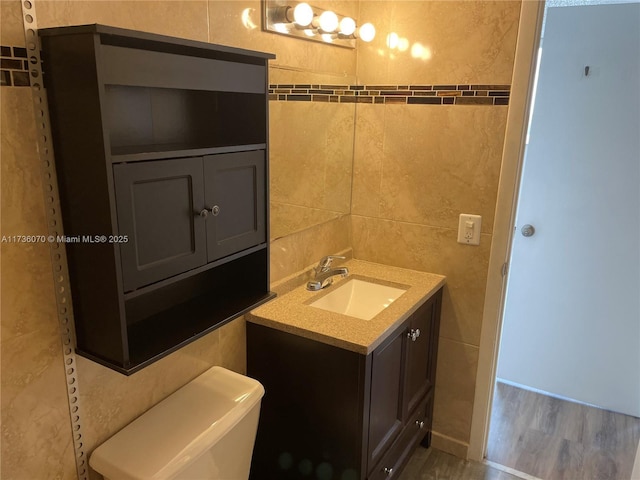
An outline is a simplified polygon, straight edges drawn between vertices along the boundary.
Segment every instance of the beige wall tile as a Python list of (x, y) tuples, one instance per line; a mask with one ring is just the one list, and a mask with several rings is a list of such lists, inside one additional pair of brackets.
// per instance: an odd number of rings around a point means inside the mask
[[(2, 476), (8, 478), (75, 478), (75, 469), (61, 348), (48, 244), (6, 243), (1, 244), (1, 357)], [(1, 154), (1, 236), (46, 234), (46, 229), (39, 160), (36, 150), (36, 136), (30, 89), (2, 87), (1, 116), (2, 137)]]
[(328, 210), (349, 213), (351, 202), (351, 190), (353, 166), (353, 142), (355, 126), (355, 104), (331, 104), (327, 104), (330, 113), (326, 127), (326, 143), (324, 147), (325, 158), (324, 187), (324, 207)]
[(351, 225), (350, 216), (346, 215), (341, 217), (282, 238), (271, 242), (270, 280), (272, 284), (317, 263), (322, 257), (342, 251), (351, 246)]
[(111, 26), (132, 29), (202, 41), (208, 41), (207, 8), (207, 0), (190, 1), (174, 0), (155, 1), (135, 0), (35, 0), (39, 28), (99, 23)]
[[(361, 4), (361, 16), (369, 16), (378, 29), (376, 39), (369, 45), (359, 47), (358, 78), (362, 84), (375, 83), (410, 84), (489, 83), (510, 84), (520, 7), (520, 1), (396, 1), (380, 6), (377, 1), (363, 0)], [(392, 33), (406, 40), (406, 51), (387, 46), (387, 36)]]
[(446, 339), (440, 337), (434, 403), (434, 410), (433, 431), (459, 441), (468, 442), (470, 432), (471, 420), (475, 388), (475, 379), (477, 367), (478, 351), (477, 347)]
[(296, 102), (270, 102), (270, 192), (271, 200), (275, 202), (345, 213), (350, 209), (353, 144), (354, 116), (355, 104)]
[(386, 37), (393, 29), (392, 15), (394, 10), (393, 2), (369, 0), (360, 0), (359, 23), (371, 22), (376, 27), (376, 35), (372, 42), (368, 43), (359, 41), (357, 46), (358, 52), (358, 62), (357, 69), (358, 83), (362, 85), (371, 84), (383, 84), (393, 77), (389, 70), (391, 66), (389, 60), (389, 52), (386, 42)]
[(468, 246), (457, 243), (457, 232), (454, 230), (352, 215), (353, 258), (445, 275), (447, 279), (443, 299), (440, 336), (473, 345), (479, 345), (489, 256), (491, 239), (491, 235), (482, 235), (480, 246)]
[(22, 9), (20, 0), (0, 0), (0, 44), (10, 46), (25, 46), (25, 40), (22, 16)]
[(344, 213), (308, 207), (270, 201), (270, 224), (271, 228), (270, 235), (271, 241), (311, 227), (337, 218)]
[(270, 61), (269, 76), (269, 82), (273, 84), (324, 84), (335, 85), (352, 84), (356, 82), (355, 71), (348, 73), (347, 72), (341, 73), (325, 73), (307, 70), (296, 69), (291, 67), (278, 65), (274, 61)]
[[(64, 480), (77, 478), (66, 390), (60, 339), (56, 329), (42, 329), (2, 341), (2, 416), (2, 460), (1, 467), (3, 479), (18, 479), (60, 478)], [(2, 311), (3, 322), (12, 312)]]
[(351, 210), (352, 214), (364, 215), (376, 217), (380, 216), (380, 189), (383, 172), (384, 156), (384, 142), (386, 110), (383, 105), (372, 105), (358, 104), (356, 108), (356, 123), (354, 147), (352, 191), (352, 199)]
[(244, 316), (229, 323), (218, 329), (219, 334), (220, 366), (242, 374), (246, 374), (246, 324)]
[(384, 218), (457, 229), (459, 213), (477, 214), (482, 216), (482, 231), (490, 234), (492, 230), (507, 112), (507, 108), (496, 107), (437, 106), (407, 105), (387, 105), (385, 111), (384, 154), (382, 171), (380, 216)]

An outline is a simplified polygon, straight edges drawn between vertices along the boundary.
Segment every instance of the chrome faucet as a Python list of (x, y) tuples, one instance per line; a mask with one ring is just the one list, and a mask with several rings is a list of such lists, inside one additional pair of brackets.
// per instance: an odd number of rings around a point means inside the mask
[(314, 280), (307, 282), (307, 290), (314, 291), (320, 290), (332, 284), (334, 279), (333, 277), (339, 275), (342, 277), (346, 277), (349, 273), (348, 268), (344, 267), (330, 269), (333, 260), (346, 258), (343, 256), (339, 256), (329, 255), (321, 259), (318, 265), (314, 267), (315, 275)]

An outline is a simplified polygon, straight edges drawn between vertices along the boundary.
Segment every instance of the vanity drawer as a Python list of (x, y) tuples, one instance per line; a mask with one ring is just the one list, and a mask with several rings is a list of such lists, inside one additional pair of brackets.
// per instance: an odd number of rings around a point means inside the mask
[(399, 436), (391, 447), (381, 460), (371, 472), (368, 477), (369, 480), (385, 480), (397, 478), (401, 470), (408, 460), (415, 447), (424, 437), (427, 433), (428, 424), (427, 421), (427, 406), (432, 396), (432, 390), (420, 403), (408, 420)]

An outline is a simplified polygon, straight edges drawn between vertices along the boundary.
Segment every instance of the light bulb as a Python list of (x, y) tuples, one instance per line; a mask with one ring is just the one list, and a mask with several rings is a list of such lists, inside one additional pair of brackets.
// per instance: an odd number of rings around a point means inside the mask
[(324, 11), (319, 18), (319, 25), (322, 31), (326, 33), (330, 33), (335, 31), (338, 27), (339, 21), (337, 16), (334, 12), (330, 11)]
[(418, 42), (417, 42), (412, 45), (411, 50), (411, 54), (413, 58), (421, 58), (424, 53), (424, 47)]
[(399, 37), (397, 33), (393, 32), (387, 36), (387, 46), (392, 49), (396, 48), (398, 46), (399, 42)]
[(376, 33), (375, 28), (371, 23), (365, 23), (359, 28), (358, 33), (358, 37), (365, 42), (371, 42), (374, 38)]
[(350, 36), (355, 32), (356, 28), (356, 23), (352, 18), (348, 17), (344, 17), (340, 22), (339, 26), (340, 28), (339, 33), (346, 36)]
[(309, 4), (305, 3), (298, 3), (293, 10), (293, 21), (297, 24), (304, 27), (310, 25), (313, 19), (314, 15), (313, 9)]

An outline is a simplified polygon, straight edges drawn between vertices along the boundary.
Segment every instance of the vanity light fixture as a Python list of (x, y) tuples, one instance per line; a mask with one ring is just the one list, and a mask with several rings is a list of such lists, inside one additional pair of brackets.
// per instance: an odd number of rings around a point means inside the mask
[(369, 22), (358, 27), (355, 19), (347, 16), (340, 15), (330, 10), (326, 10), (312, 6), (305, 2), (296, 2), (292, 0), (262, 0), (263, 12), (263, 30), (310, 40), (351, 48), (355, 48), (356, 38), (366, 42), (372, 41), (375, 36), (375, 27)]

